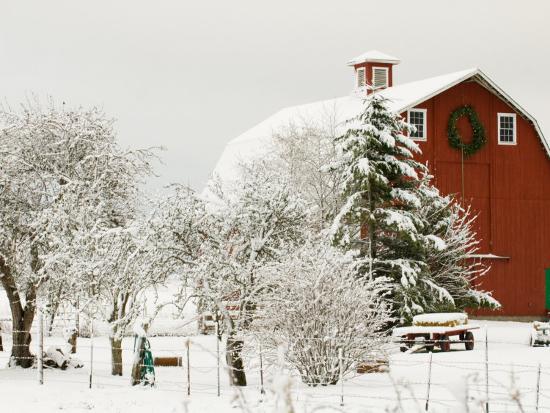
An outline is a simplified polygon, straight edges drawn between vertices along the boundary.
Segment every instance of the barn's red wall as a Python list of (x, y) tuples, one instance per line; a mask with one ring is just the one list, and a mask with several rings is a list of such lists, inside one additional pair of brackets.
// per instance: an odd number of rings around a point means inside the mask
[[(517, 145), (499, 145), (497, 134), (497, 112), (516, 113), (505, 102), (475, 82), (464, 82), (416, 106), (427, 109), (427, 142), (419, 142), (423, 154), (417, 157), (428, 164), (435, 179), (436, 186), (445, 194), (453, 193), (461, 195), (461, 153), (449, 145), (447, 137), (447, 124), (451, 112), (458, 107), (467, 104), (473, 106), (485, 128), (487, 143), (482, 149), (464, 161), (464, 198), (479, 215), (476, 226), (481, 242), (479, 253), (490, 253), (511, 258), (504, 260), (483, 260), (492, 267), (489, 272), (481, 281), (481, 288), (491, 291), (503, 306), (502, 310), (494, 315), (545, 315), (545, 268), (550, 268), (550, 161), (533, 126), (517, 113)], [(458, 125), (464, 141), (471, 141), (471, 129), (466, 118), (462, 118)]]

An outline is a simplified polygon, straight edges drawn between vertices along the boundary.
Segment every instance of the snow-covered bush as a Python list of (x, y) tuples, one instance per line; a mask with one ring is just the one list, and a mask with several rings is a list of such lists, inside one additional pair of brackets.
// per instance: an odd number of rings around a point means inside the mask
[[(263, 291), (262, 306), (255, 326), (258, 337), (264, 348), (275, 352), (281, 344), (287, 345), (286, 360), (290, 365), (298, 370), (304, 383), (312, 386), (334, 384), (338, 381), (341, 366), (344, 373), (371, 357), (380, 357), (382, 345), (387, 341), (385, 331), (391, 321), (391, 309), (384, 298), (389, 288), (382, 278), (357, 277), (356, 261), (348, 254), (344, 254), (320, 239), (308, 243), (279, 263), (268, 266), (262, 270), (262, 277), (269, 280), (271, 286)], [(344, 365), (340, 366), (339, 351), (342, 351)]]

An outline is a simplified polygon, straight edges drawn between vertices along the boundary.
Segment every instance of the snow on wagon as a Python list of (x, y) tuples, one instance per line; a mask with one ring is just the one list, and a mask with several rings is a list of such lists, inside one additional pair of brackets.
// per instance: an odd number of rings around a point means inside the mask
[[(466, 350), (473, 350), (474, 346), (474, 336), (471, 330), (479, 328), (480, 327), (468, 325), (468, 316), (463, 313), (433, 313), (418, 315), (413, 318), (412, 326), (394, 328), (393, 335), (401, 345), (400, 349), (404, 352), (407, 351), (412, 352), (424, 348), (431, 353), (436, 345), (443, 351), (449, 351), (451, 344), (459, 343), (464, 344)], [(459, 339), (451, 339), (456, 336)]]

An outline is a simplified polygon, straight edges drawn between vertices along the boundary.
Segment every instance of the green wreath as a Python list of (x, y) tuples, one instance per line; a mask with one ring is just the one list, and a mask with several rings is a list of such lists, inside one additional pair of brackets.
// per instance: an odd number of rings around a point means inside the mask
[[(467, 105), (456, 109), (451, 113), (448, 124), (448, 139), (451, 146), (452, 147), (459, 150), (463, 150), (464, 155), (467, 157), (471, 156), (484, 146), (486, 142), (485, 130), (476, 113), (472, 107)], [(469, 143), (464, 143), (458, 131), (456, 124), (458, 120), (463, 116), (467, 116), (473, 131), (473, 140)]]

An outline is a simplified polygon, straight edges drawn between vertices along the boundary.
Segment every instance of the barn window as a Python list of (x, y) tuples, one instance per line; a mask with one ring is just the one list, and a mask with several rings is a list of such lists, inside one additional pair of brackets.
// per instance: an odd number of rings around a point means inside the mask
[(498, 113), (498, 143), (502, 145), (516, 145), (516, 113)]
[(380, 88), (384, 88), (388, 86), (388, 68), (384, 67), (373, 67), (372, 72), (372, 82), (373, 86), (375, 89)]
[(427, 140), (427, 109), (412, 109), (408, 111), (408, 123), (412, 125), (416, 128), (416, 131), (410, 133), (410, 137), (414, 140), (425, 141)]
[(356, 74), (357, 72), (357, 87), (361, 87), (365, 86), (366, 81), (365, 74), (365, 69), (363, 66), (362, 68), (358, 68)]

